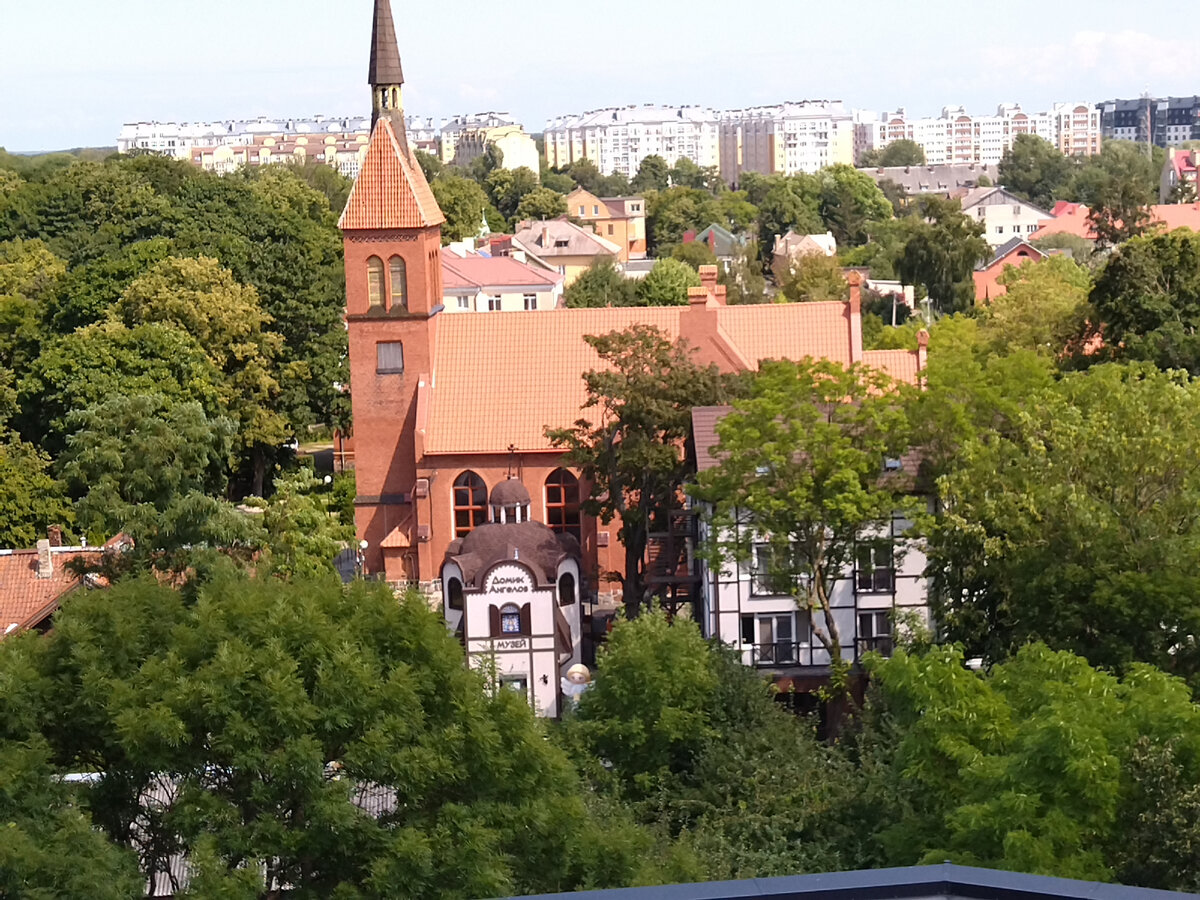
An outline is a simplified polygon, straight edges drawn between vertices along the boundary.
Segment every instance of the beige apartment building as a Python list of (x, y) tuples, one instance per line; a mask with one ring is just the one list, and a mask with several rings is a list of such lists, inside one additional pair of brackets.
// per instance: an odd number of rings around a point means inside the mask
[(854, 118), (840, 101), (821, 101), (785, 102), (778, 105), (727, 111), (720, 114), (720, 169), (723, 180), (732, 185), (737, 184), (743, 172), (789, 175), (815, 172), (824, 167), (840, 163), (854, 164)]

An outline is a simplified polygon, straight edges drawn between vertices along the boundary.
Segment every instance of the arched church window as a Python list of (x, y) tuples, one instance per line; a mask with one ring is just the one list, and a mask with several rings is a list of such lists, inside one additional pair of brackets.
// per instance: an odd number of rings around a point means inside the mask
[(558, 598), (560, 606), (566, 606), (574, 604), (576, 599), (576, 583), (574, 575), (568, 572), (563, 574), (560, 578), (558, 584)]
[(372, 256), (367, 260), (368, 274), (368, 290), (369, 302), (371, 309), (382, 309), (384, 300), (384, 268), (383, 261), (378, 257)]
[(454, 482), (453, 489), (455, 537), (463, 537), (476, 527), (487, 522), (487, 488), (482, 478), (472, 471), (466, 471), (459, 475)]
[(408, 306), (407, 297), (407, 283), (406, 264), (403, 258), (399, 256), (392, 256), (390, 260), (391, 295), (390, 310), (407, 311)]
[(463, 610), (463, 597), (464, 595), (462, 582), (456, 578), (451, 578), (448, 587), (448, 596), (447, 600), (449, 609), (459, 611)]
[(575, 475), (568, 470), (560, 468), (551, 473), (545, 483), (547, 524), (555, 533), (565, 533), (573, 535), (577, 541), (582, 541), (580, 492), (579, 482)]

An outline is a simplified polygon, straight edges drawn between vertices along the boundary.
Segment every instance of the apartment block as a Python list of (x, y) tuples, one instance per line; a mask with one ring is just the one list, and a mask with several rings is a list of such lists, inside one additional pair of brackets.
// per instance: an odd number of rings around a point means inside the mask
[(621, 173), (632, 179), (644, 158), (651, 155), (661, 156), (671, 166), (684, 157), (703, 167), (717, 167), (720, 163), (719, 130), (718, 114), (712, 108), (692, 106), (673, 107), (647, 104), (643, 106), (614, 107), (558, 117), (548, 122), (544, 134), (546, 159), (551, 167), (561, 168), (581, 159), (589, 159), (605, 174)]
[(911, 118), (903, 108), (883, 114), (861, 111), (856, 114), (854, 148), (856, 160), (870, 150), (882, 149), (896, 140), (905, 139), (915, 142), (924, 149), (927, 165), (998, 164), (1019, 134), (1032, 134), (1047, 140), (1067, 155), (1083, 155), (1099, 152), (1101, 136), (1099, 118), (1091, 113), (1088, 104), (1056, 104), (1050, 112), (1027, 113), (1017, 104), (1001, 104), (994, 115), (982, 116), (971, 115), (961, 106), (945, 107), (937, 117)]
[(1095, 106), (1101, 117), (1102, 139), (1135, 141), (1142, 143), (1151, 142), (1163, 148), (1192, 140), (1200, 140), (1200, 96), (1122, 99), (1104, 101)]
[(737, 184), (743, 172), (790, 175), (802, 172), (812, 173), (824, 167), (839, 163), (854, 164), (854, 126), (852, 114), (845, 109), (841, 101), (806, 101), (728, 111), (720, 113), (720, 154), (722, 178), (731, 185)]

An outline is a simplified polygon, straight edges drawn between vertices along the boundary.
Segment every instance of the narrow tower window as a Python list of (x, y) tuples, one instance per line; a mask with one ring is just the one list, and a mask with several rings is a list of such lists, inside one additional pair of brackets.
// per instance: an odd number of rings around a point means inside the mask
[(404, 259), (398, 256), (393, 256), (390, 260), (391, 294), (391, 302), (390, 307), (392, 311), (407, 311), (408, 307), (407, 298), (407, 282), (406, 265)]
[(384, 265), (380, 258), (373, 256), (368, 259), (368, 286), (369, 304), (372, 309), (382, 309), (384, 294)]

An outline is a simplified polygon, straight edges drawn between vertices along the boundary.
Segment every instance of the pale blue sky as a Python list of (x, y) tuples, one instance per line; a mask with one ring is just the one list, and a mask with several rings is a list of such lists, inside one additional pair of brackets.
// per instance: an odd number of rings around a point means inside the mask
[[(852, 2), (673, 0), (537, 3), (393, 1), (406, 78), (406, 109), (415, 114), (441, 116), (492, 109), (512, 112), (536, 133), (552, 115), (610, 105), (657, 102), (734, 107), (806, 98), (842, 98), (849, 106), (882, 110), (904, 105), (914, 114), (936, 114), (942, 106), (960, 103), (982, 113), (1009, 99), (1039, 111), (1055, 101), (1098, 100), (1150, 91), (1158, 95), (1200, 93), (1200, 7), (1159, 0), (1117, 3), (1112, 0), (915, 0), (856, 0)], [(365, 113), (369, 107), (365, 83), (372, 0), (0, 0), (0, 145), (15, 151), (113, 144), (124, 121)]]

